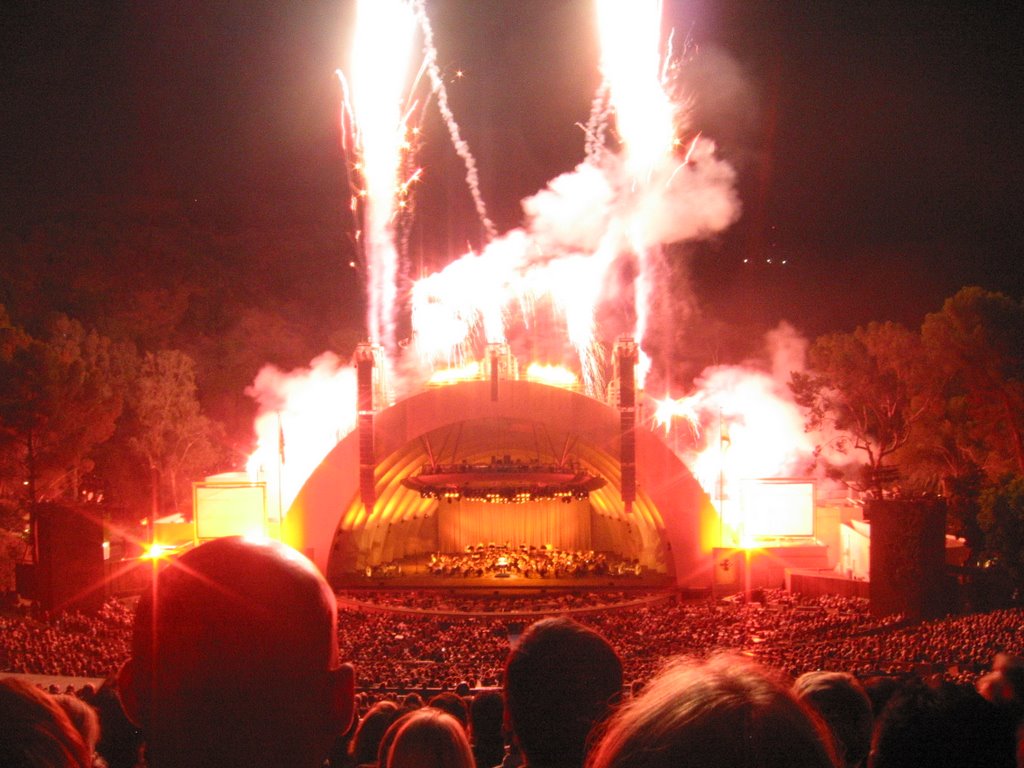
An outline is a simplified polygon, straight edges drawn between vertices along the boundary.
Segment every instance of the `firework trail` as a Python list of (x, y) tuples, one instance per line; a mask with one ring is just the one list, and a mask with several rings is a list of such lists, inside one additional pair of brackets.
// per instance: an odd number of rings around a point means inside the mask
[(496, 228), (488, 216), (480, 190), (478, 173), (475, 159), (468, 145), (461, 137), (458, 124), (449, 106), (446, 89), (437, 62), (437, 52), (434, 43), (432, 27), (425, 9), (424, 0), (415, 0), (414, 7), (424, 38), (424, 47), (425, 65), (432, 84), (433, 91), (437, 99), (439, 109), (448, 131), (453, 146), (465, 165), (466, 173), (466, 183), (472, 197), (477, 214), (489, 241), (497, 235)]

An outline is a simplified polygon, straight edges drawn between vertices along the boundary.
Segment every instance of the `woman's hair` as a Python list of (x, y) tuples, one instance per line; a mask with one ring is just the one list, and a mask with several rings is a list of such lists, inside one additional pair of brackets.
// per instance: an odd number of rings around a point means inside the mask
[(50, 695), (19, 679), (5, 678), (0, 680), (0, 765), (11, 768), (89, 768), (91, 757), (83, 740), (63, 710)]
[(474, 768), (474, 760), (465, 729), (453, 716), (434, 708), (426, 707), (407, 714), (394, 724), (395, 731), (386, 758), (380, 768)]
[(607, 723), (587, 761), (588, 768), (678, 768), (688, 766), (704, 768), (833, 768), (837, 764), (830, 736), (818, 718), (802, 706), (781, 682), (774, 680), (764, 669), (741, 657), (720, 656), (706, 662), (677, 661), (665, 669), (643, 689), (640, 695), (621, 707)]
[(94, 752), (100, 737), (100, 722), (98, 713), (91, 705), (71, 694), (59, 694), (53, 697), (56, 702), (63, 710), (84, 741), (86, 746), (90, 753)]

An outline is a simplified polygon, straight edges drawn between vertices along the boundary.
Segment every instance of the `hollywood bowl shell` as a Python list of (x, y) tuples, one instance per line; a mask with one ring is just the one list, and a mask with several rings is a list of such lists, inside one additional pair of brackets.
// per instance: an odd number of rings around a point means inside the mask
[[(448, 531), (456, 506), (462, 522), (475, 530), (499, 530), (498, 524), (527, 513), (520, 504), (451, 504), (419, 493), (402, 484), (430, 462), (482, 462), (496, 456), (515, 460), (557, 462), (568, 456), (607, 482), (575, 507), (573, 522), (592, 549), (613, 552), (637, 561), (646, 569), (681, 587), (704, 588), (711, 584), (710, 555), (720, 524), (709, 499), (686, 467), (656, 433), (614, 406), (571, 390), (523, 380), (501, 380), (496, 388), (491, 381), (468, 381), (422, 391), (372, 415), (372, 429), (355, 430), (340, 441), (307, 480), (282, 522), (282, 539), (308, 555), (333, 583), (378, 564), (439, 549), (439, 525)], [(624, 420), (628, 427), (635, 420), (636, 499), (628, 506), (623, 500), (620, 456)], [(372, 438), (372, 504), (364, 503), (367, 489), (360, 486), (361, 462)], [(545, 545), (542, 540), (518, 543)], [(524, 537), (541, 535), (526, 530)], [(368, 478), (369, 465), (361, 467)]]

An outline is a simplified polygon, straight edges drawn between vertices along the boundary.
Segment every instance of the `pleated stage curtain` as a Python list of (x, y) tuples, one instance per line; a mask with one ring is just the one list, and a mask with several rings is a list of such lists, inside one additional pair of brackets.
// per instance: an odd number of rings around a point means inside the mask
[(505, 504), (463, 500), (451, 503), (440, 501), (438, 507), (438, 537), (440, 550), (447, 552), (462, 551), (468, 546), (491, 543), (516, 547), (522, 544), (540, 546), (548, 544), (563, 550), (591, 550), (591, 513), (589, 501), (584, 499), (567, 503), (557, 500), (541, 501), (519, 504)]

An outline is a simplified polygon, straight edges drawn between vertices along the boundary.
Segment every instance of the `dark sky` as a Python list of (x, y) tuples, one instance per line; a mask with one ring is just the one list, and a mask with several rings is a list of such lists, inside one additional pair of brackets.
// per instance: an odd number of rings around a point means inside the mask
[[(695, 98), (694, 123), (737, 168), (744, 214), (729, 233), (691, 253), (694, 286), (707, 311), (729, 322), (770, 324), (785, 318), (810, 335), (874, 320), (895, 319), (914, 325), (962, 285), (976, 283), (1021, 297), (1024, 290), (1024, 168), (1020, 124), (1024, 109), (1024, 51), (1020, 2), (969, 3), (730, 0), (667, 0), (666, 9), (679, 34), (695, 46), (686, 76)], [(167, 195), (187, 200), (261, 208), (286, 202), (315, 209), (347, 195), (338, 132), (339, 87), (333, 71), (345, 65), (353, 3), (341, 0), (249, 0), (74, 3), (5, 3), (0, 11), (0, 188), (7, 221), (32, 218), (40, 196)], [(594, 25), (585, 0), (428, 0), (441, 62), (449, 73), (462, 68), (466, 76), (451, 85), (452, 106), (479, 163), (484, 195), (501, 229), (519, 224), (519, 200), (583, 159), (582, 132), (597, 81)], [(460, 249), (476, 235), (459, 165), (440, 138), (423, 148), (422, 227), (413, 244), (421, 250)]]

